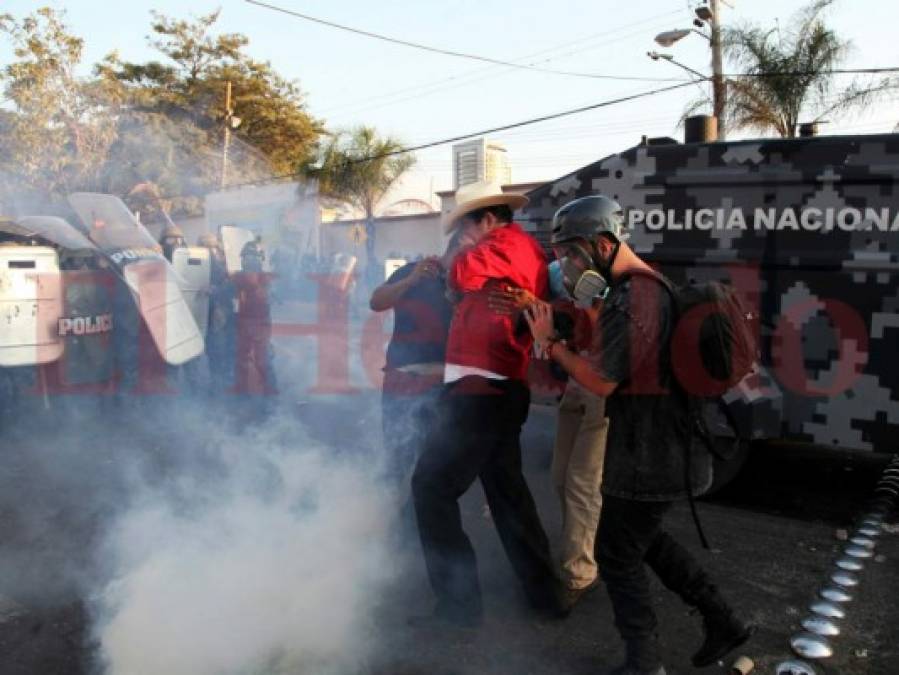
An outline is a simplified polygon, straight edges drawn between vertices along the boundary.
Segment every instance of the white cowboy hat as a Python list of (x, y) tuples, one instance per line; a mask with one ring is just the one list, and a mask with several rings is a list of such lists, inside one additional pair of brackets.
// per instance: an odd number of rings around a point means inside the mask
[(487, 181), (482, 181), (464, 185), (456, 191), (456, 206), (444, 216), (443, 223), (447, 234), (457, 227), (459, 220), (465, 215), (480, 208), (497, 205), (508, 205), (513, 211), (526, 205), (529, 200), (525, 195), (510, 193), (503, 193), (500, 185)]

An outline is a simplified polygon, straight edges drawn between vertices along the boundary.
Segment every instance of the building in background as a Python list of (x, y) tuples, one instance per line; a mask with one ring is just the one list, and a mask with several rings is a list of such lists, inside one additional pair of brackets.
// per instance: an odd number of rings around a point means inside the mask
[(297, 255), (318, 257), (320, 252), (322, 212), (317, 181), (310, 180), (302, 182), (282, 182), (233, 188), (207, 194), (205, 198), (205, 218), (208, 231), (217, 232), (222, 225), (231, 225), (249, 230), (262, 238), (264, 245), (274, 248), (282, 244), (296, 251)]
[(428, 202), (423, 199), (415, 198), (406, 198), (395, 202), (382, 209), (378, 216), (380, 218), (407, 215), (421, 215), (435, 212), (434, 207)]
[(499, 184), (507, 184), (511, 182), (511, 168), (506, 148), (502, 144), (482, 138), (453, 145), (453, 166), (454, 190), (464, 185), (484, 180)]

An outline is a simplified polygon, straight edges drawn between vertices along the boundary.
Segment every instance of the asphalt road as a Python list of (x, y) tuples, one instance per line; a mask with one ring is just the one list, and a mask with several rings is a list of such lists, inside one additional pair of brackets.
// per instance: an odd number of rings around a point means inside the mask
[[(668, 522), (669, 530), (693, 550), (741, 612), (760, 627), (755, 636), (740, 652), (755, 660), (757, 673), (772, 673), (777, 662), (790, 657), (788, 641), (832, 568), (841, 545), (837, 531), (851, 527), (871, 493), (887, 458), (824, 452), (780, 445), (756, 449), (738, 480), (720, 495), (700, 502), (700, 514), (714, 550), (702, 551), (686, 505), (676, 507)], [(482, 490), (475, 486), (463, 499), (463, 517), (478, 554), (486, 611), (486, 623), (477, 634), (448, 631), (429, 633), (407, 627), (407, 616), (429, 611), (432, 600), (421, 561), (414, 551), (406, 558), (400, 579), (388, 589), (369, 622), (379, 643), (357, 670), (359, 675), (592, 674), (617, 664), (623, 654), (603, 588), (586, 597), (566, 621), (550, 621), (534, 617), (525, 606), (484, 506)], [(40, 593), (23, 581), (32, 567), (51, 580), (56, 565), (68, 569), (90, 543), (101, 505), (81, 513), (77, 490), (60, 498), (60, 482), (31, 482), (32, 475), (41, 475), (22, 437), (6, 437), (0, 482), (0, 546), (15, 552), (0, 569), (0, 675), (88, 674), (99, 666), (89, 635), (84, 600), (76, 590), (84, 585), (57, 574), (52, 592)], [(899, 578), (899, 536), (885, 531), (877, 544), (878, 557), (867, 564), (835, 645), (835, 657), (820, 665), (818, 673), (893, 675), (899, 671), (899, 607), (895, 601)], [(312, 400), (297, 411), (314, 437), (351, 453), (361, 438), (370, 438), (374, 396)], [(548, 474), (554, 415), (553, 409), (535, 405), (523, 436), (526, 473), (548, 531), (554, 539), (559, 532), (559, 509)], [(654, 581), (664, 654), (670, 673), (690, 673), (689, 656), (700, 642), (700, 619)], [(117, 461), (109, 447), (134, 436), (134, 430), (120, 429), (117, 441), (101, 434), (92, 445), (97, 464)], [(54, 453), (65, 453), (69, 436), (60, 428)], [(47, 527), (25, 528), (23, 512)], [(724, 667), (711, 667), (702, 672), (728, 672)], [(895, 512), (887, 522), (895, 526)], [(78, 489), (91, 490), (89, 482)]]

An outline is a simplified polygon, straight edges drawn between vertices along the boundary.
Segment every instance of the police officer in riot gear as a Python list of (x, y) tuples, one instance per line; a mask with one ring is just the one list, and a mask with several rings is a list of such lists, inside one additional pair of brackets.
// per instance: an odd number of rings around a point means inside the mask
[(214, 396), (220, 396), (232, 385), (235, 362), (235, 287), (227, 272), (222, 244), (214, 233), (204, 233), (198, 238), (197, 245), (209, 249), (211, 262), (209, 312), (205, 342), (211, 392)]
[(270, 275), (264, 272), (265, 253), (260, 243), (254, 240), (245, 244), (241, 251), (241, 271), (233, 277), (237, 293), (237, 351), (235, 385), (238, 394), (249, 397), (250, 406), (256, 413), (265, 414), (270, 407), (259, 396), (270, 396), (276, 394), (276, 384), (271, 343)]
[(603, 509), (597, 537), (597, 561), (613, 607), (616, 624), (626, 644), (626, 663), (614, 672), (618, 675), (665, 675), (656, 635), (657, 622), (645, 566), (650, 567), (665, 585), (703, 615), (705, 640), (692, 659), (694, 667), (707, 667), (744, 642), (752, 632), (738, 618), (693, 556), (663, 528), (663, 518), (674, 501), (706, 491), (711, 482), (711, 458), (701, 442), (692, 443), (691, 405), (685, 389), (675, 378), (672, 363), (672, 339), (676, 317), (675, 301), (657, 274), (628, 247), (622, 227), (623, 211), (616, 202), (600, 195), (578, 199), (560, 208), (554, 218), (551, 243), (561, 265), (568, 290), (577, 301), (585, 302), (602, 293), (606, 295), (596, 326), (598, 337), (587, 358), (568, 350), (555, 334), (550, 305), (534, 304), (525, 313), (538, 348), (590, 392), (607, 397), (606, 410), (610, 423), (602, 485)]
[(265, 259), (265, 252), (258, 240), (254, 240), (245, 244), (241, 251), (241, 268), (243, 272), (252, 273), (262, 273)]
[(173, 253), (175, 249), (186, 247), (186, 243), (183, 232), (177, 225), (169, 224), (163, 231), (159, 241), (166, 259), (171, 263), (173, 258)]

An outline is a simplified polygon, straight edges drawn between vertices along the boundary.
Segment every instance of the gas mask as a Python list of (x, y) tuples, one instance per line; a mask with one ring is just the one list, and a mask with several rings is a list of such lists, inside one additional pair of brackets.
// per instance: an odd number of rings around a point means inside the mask
[(596, 265), (591, 255), (580, 244), (569, 244), (565, 250), (565, 255), (559, 258), (564, 284), (568, 292), (577, 305), (584, 308), (591, 306), (594, 301), (605, 297), (609, 289), (609, 285), (604, 276), (596, 270)]

